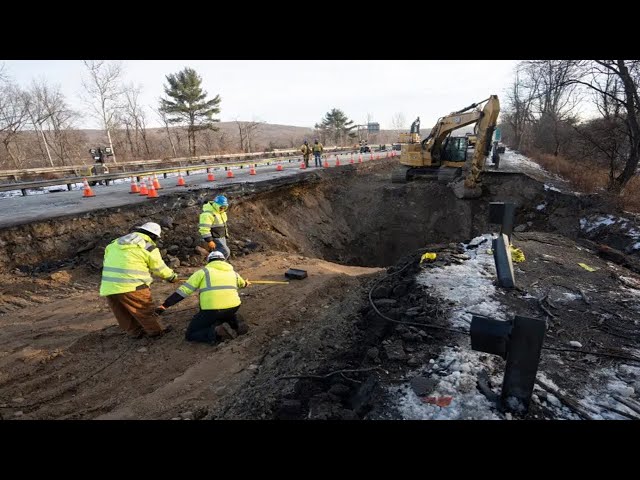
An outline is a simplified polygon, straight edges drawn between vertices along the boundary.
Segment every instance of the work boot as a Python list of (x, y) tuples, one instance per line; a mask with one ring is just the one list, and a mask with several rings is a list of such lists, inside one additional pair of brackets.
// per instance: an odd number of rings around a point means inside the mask
[(223, 340), (228, 340), (235, 339), (237, 336), (236, 332), (232, 328), (227, 322), (223, 323), (223, 324), (216, 326), (214, 330), (216, 334), (216, 339)]
[(236, 328), (238, 335), (243, 335), (247, 333), (249, 329), (248, 324), (245, 322), (243, 317), (237, 314), (236, 319)]

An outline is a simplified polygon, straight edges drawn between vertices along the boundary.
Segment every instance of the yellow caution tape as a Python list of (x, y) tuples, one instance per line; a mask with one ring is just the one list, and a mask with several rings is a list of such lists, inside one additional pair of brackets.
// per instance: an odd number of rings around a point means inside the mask
[(428, 253), (430, 252), (423, 254), (421, 258), (420, 263), (422, 263), (425, 261), (433, 261), (435, 260), (437, 256), (436, 253)]
[(525, 258), (524, 254), (521, 249), (514, 247), (516, 246), (510, 245), (510, 249), (513, 262), (520, 263), (525, 261)]
[(597, 270), (597, 269), (591, 267), (584, 263), (578, 263), (578, 265), (582, 267), (584, 269), (590, 272), (593, 272)]

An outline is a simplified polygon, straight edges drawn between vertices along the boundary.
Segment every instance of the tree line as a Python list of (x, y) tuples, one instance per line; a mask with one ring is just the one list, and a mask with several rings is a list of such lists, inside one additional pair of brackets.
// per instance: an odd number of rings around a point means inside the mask
[(553, 168), (565, 165), (569, 176), (594, 180), (592, 186), (594, 190), (603, 189), (613, 195), (623, 195), (636, 177), (640, 158), (640, 100), (637, 92), (640, 82), (640, 60), (541, 60), (519, 62), (512, 82), (506, 96), (506, 103), (501, 120), (505, 143), (518, 151), (544, 161)]
[[(345, 145), (354, 143), (354, 125), (340, 109), (333, 108), (309, 131), (309, 135), (299, 134), (285, 140), (281, 139), (258, 142), (258, 135), (266, 124), (258, 120), (246, 121), (234, 120), (236, 131), (222, 130), (218, 127), (222, 99), (219, 94), (211, 96), (202, 88), (202, 78), (194, 69), (187, 67), (176, 73), (165, 75), (164, 92), (154, 107), (143, 105), (140, 98), (142, 86), (124, 82), (124, 69), (121, 61), (83, 61), (85, 69), (80, 99), (100, 125), (102, 133), (98, 142), (77, 126), (85, 115), (70, 106), (59, 85), (52, 85), (44, 79), (33, 80), (30, 86), (24, 87), (13, 82), (4, 68), (0, 66), (0, 169), (20, 169), (30, 167), (59, 166), (93, 162), (87, 149), (97, 146), (109, 146), (114, 153), (109, 162), (205, 155), (220, 153), (251, 152), (259, 149), (296, 148), (306, 139), (312, 142), (311, 134), (326, 144)], [(148, 128), (151, 115), (161, 124), (161, 128)]]

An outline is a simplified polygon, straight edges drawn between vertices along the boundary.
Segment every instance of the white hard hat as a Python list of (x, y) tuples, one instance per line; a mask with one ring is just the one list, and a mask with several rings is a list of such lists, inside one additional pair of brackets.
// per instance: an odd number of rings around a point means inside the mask
[(225, 258), (224, 254), (218, 251), (215, 251), (215, 250), (208, 254), (207, 261), (210, 262), (217, 259), (222, 260), (226, 259)]
[(144, 230), (160, 238), (161, 234), (161, 228), (159, 224), (152, 222), (148, 222), (136, 228), (143, 230)]

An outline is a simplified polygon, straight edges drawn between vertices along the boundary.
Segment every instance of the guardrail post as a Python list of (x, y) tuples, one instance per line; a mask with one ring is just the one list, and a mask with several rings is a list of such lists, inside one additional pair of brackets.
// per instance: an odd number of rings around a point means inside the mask
[(163, 173), (164, 180), (165, 179), (167, 178), (167, 173), (165, 173), (167, 172)]
[(189, 176), (190, 174), (188, 168), (186, 171), (186, 175)]
[(66, 184), (68, 191), (71, 191), (72, 189), (72, 184)]
[(27, 190), (23, 188), (24, 189), (21, 189), (22, 194), (23, 196), (27, 196)]

